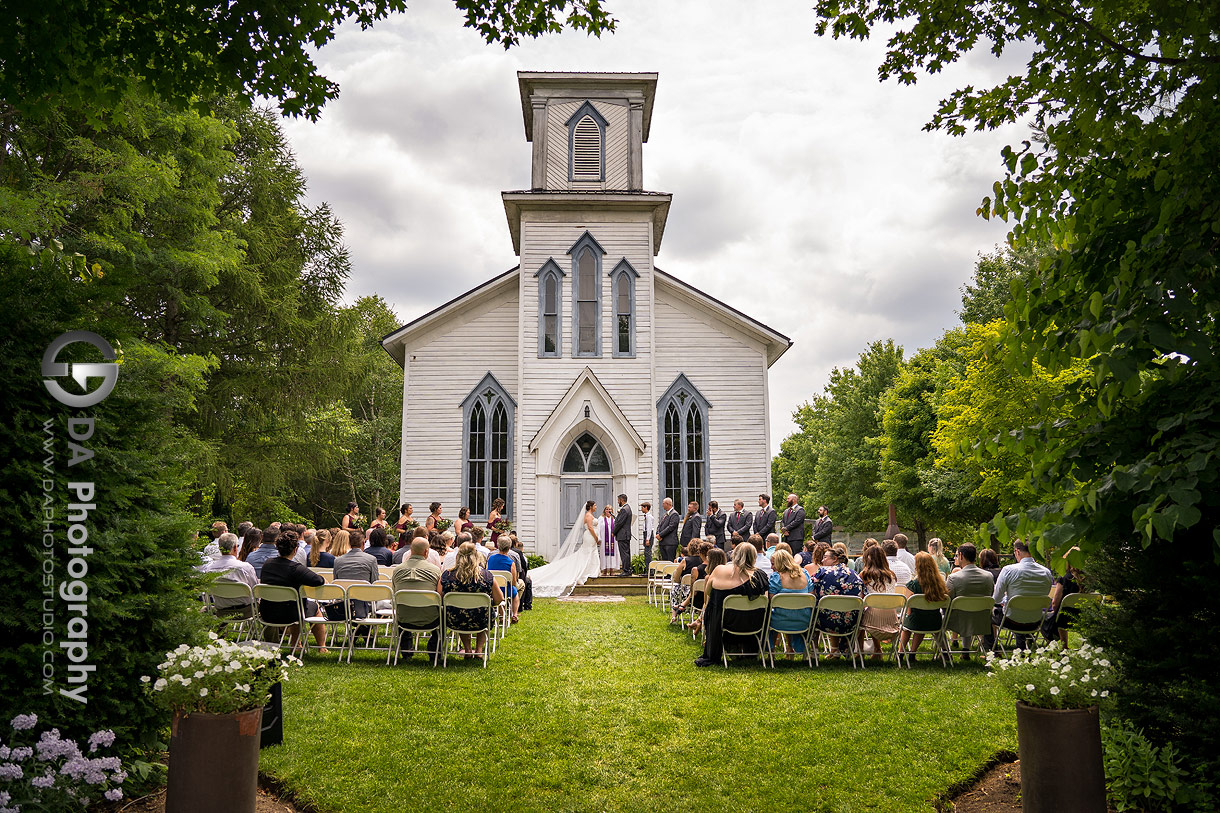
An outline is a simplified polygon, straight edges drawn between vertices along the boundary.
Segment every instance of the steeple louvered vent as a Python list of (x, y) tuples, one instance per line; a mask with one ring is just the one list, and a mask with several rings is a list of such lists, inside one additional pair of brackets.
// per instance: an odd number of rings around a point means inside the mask
[(585, 115), (576, 124), (573, 134), (572, 176), (574, 180), (602, 180), (602, 133), (597, 123), (591, 116)]

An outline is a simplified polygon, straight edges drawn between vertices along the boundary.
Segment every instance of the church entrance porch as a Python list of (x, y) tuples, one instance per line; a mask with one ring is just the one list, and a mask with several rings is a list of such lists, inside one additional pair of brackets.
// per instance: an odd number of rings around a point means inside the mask
[(597, 503), (597, 511), (599, 516), (605, 505), (614, 505), (613, 481), (609, 457), (601, 443), (589, 433), (585, 431), (569, 447), (562, 464), (560, 483), (560, 524), (558, 535), (561, 540), (581, 518), (586, 502), (591, 500)]

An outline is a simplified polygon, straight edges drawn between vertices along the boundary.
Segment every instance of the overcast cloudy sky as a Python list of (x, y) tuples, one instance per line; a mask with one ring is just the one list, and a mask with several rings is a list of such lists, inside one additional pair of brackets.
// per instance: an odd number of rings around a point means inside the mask
[(976, 218), (974, 211), (998, 174), (1000, 147), (1023, 136), (1019, 129), (956, 138), (921, 131), (939, 100), (957, 86), (992, 84), (1019, 65), (997, 61), (984, 51), (911, 88), (876, 79), (885, 37), (863, 43), (817, 38), (810, 3), (608, 0), (619, 30), (599, 40), (569, 32), (509, 49), (484, 45), (448, 0), (420, 0), (408, 11), (365, 31), (349, 25), (317, 56), (322, 73), (341, 84), (341, 96), (326, 107), (319, 123), (286, 120), (287, 133), (310, 182), (310, 199), (330, 202), (345, 226), (354, 268), (346, 299), (380, 293), (405, 322), (515, 264), (499, 191), (529, 188), (530, 168), (515, 74), (517, 70), (654, 71), (660, 73), (649, 141), (644, 147), (644, 188), (674, 194), (658, 266), (790, 336), (796, 343), (771, 370), (772, 450), (793, 430), (791, 411), (824, 387), (832, 367), (850, 365), (870, 340), (891, 337), (913, 353), (955, 322), (961, 291), (978, 254), (1003, 241), (1006, 225)]

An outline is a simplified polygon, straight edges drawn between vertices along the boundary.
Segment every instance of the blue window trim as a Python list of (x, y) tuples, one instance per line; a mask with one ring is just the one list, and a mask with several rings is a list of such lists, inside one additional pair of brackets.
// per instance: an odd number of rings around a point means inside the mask
[[(625, 257), (610, 271), (612, 310), (613, 314), (611, 339), (612, 347), (612, 357), (619, 358), (634, 358), (636, 354), (636, 312), (635, 281), (640, 275)], [(615, 288), (620, 278), (624, 278), (629, 292), (629, 310), (630, 324), (629, 335), (630, 347), (627, 352), (622, 352), (619, 347), (619, 319), (621, 315), (619, 311), (619, 300)]]
[[(589, 231), (585, 231), (566, 253), (571, 256), (573, 280), (571, 302), (571, 334), (572, 358), (600, 358), (602, 354), (602, 280), (603, 258), (606, 252)], [(593, 352), (579, 352), (580, 323), (578, 306), (579, 288), (578, 262), (586, 248), (592, 254), (595, 264), (593, 279), (596, 287), (594, 294), (595, 305), (595, 340)]]
[[(568, 178), (570, 182), (577, 181), (602, 182), (605, 178), (605, 159), (606, 133), (608, 126), (608, 122), (590, 101), (586, 100), (568, 120), (565, 124), (569, 130), (569, 143)], [(589, 115), (599, 128), (600, 137), (599, 158), (599, 175), (596, 179), (584, 177), (577, 179), (574, 175), (574, 136), (576, 126), (585, 115)]]
[[(563, 326), (562, 317), (563, 277), (567, 275), (553, 258), (549, 258), (535, 273), (534, 277), (538, 279), (538, 358), (557, 358), (563, 356)], [(557, 285), (557, 323), (556, 348), (555, 352), (546, 352), (544, 342), (545, 329), (544, 314), (544, 292), (546, 281), (550, 278), (555, 278)]]
[[(658, 493), (663, 500), (667, 493), (665, 478), (665, 462), (681, 462), (681, 482), (678, 490), (684, 502), (676, 506), (680, 510), (690, 498), (687, 482), (686, 435), (687, 416), (690, 410), (698, 410), (701, 418), (702, 432), (702, 466), (703, 498), (700, 508), (704, 508), (711, 492), (710, 475), (710, 427), (708, 419), (712, 406), (684, 374), (680, 373), (657, 402), (657, 417)], [(665, 454), (665, 414), (671, 403), (676, 403), (681, 422), (682, 440), (680, 446), (682, 450), (680, 461), (667, 461)]]
[[(505, 499), (506, 504), (503, 516), (512, 517), (514, 500), (515, 438), (515, 422), (516, 402), (491, 372), (488, 372), (461, 402), (462, 416), (462, 479), (461, 504), (465, 505), (471, 484), (469, 478), (470, 449), (469, 444), (469, 422), (475, 403), (481, 399), (487, 418), (488, 431), (490, 435), (491, 416), (496, 405), (503, 402), (508, 422), (508, 436), (507, 495)], [(488, 465), (484, 477), (484, 482), (480, 487), (486, 491), (485, 503), (489, 510), (491, 503), (490, 469)], [(486, 520), (486, 512), (478, 516), (472, 513), (470, 520)]]

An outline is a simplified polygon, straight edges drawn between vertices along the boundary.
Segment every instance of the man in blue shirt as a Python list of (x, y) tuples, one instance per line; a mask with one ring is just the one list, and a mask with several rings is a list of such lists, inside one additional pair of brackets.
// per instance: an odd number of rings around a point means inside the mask
[[(1054, 580), (1052, 572), (1033, 558), (1025, 541), (1018, 540), (1014, 544), (1016, 563), (1003, 568), (996, 580), (993, 597), (997, 606), (993, 612), (993, 623), (998, 627), (1003, 620), (1008, 601), (1011, 597), (1028, 595), (1048, 597)], [(1019, 623), (1010, 620), (1007, 626), (1012, 629), (1027, 632), (1037, 631), (1041, 622)], [(1019, 631), (1016, 635), (1016, 647), (1023, 649), (1027, 648), (1028, 636)]]
[(267, 528), (263, 533), (260, 547), (251, 552), (245, 561), (252, 566), (257, 576), (261, 579), (261, 570), (265, 562), (280, 555), (275, 545), (280, 530), (277, 523)]

